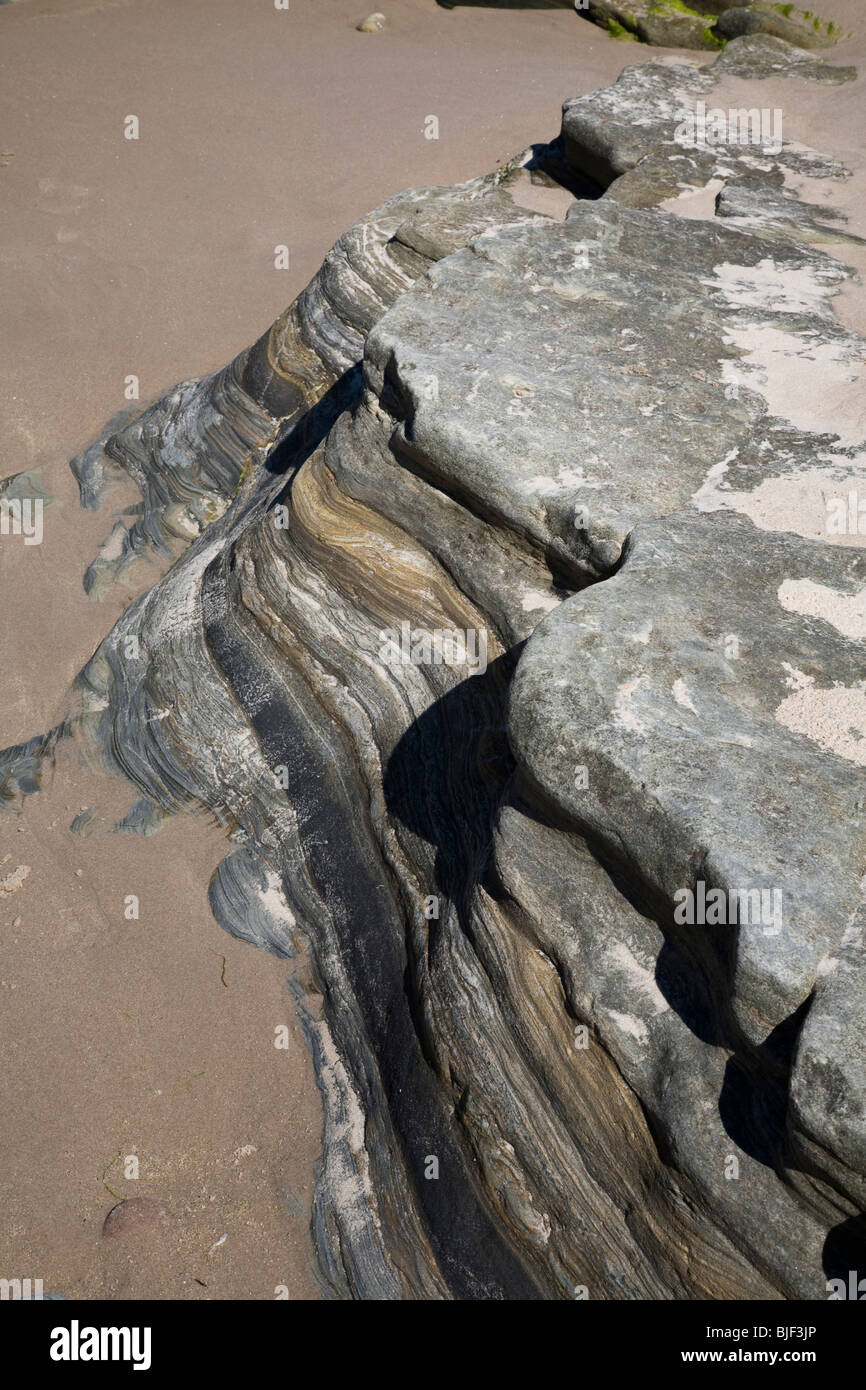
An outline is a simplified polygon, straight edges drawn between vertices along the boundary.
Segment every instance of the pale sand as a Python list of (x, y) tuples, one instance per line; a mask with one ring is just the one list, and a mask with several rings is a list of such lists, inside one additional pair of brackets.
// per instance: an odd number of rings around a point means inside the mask
[[(368, 10), (345, 0), (294, 1), (288, 13), (244, 0), (27, 0), (0, 8), (2, 246), (0, 289), (7, 329), (0, 340), (1, 477), (35, 467), (54, 498), (41, 547), (1, 540), (0, 746), (41, 732), (62, 712), (65, 690), (127, 601), (156, 577), (145, 563), (101, 605), (84, 597), (80, 575), (135, 490), (113, 493), (108, 514), (83, 514), (65, 461), (123, 407), (123, 377), (136, 373), (145, 403), (179, 380), (220, 366), (259, 335), (307, 281), (336, 237), (360, 215), (402, 187), (465, 180), (558, 130), (561, 100), (607, 84), (625, 64), (683, 56), (612, 41), (567, 10), (440, 9), (432, 0), (392, 0), (385, 33), (360, 36), (353, 27)], [(316, 1296), (307, 1221), (322, 1115), (309, 1060), (284, 987), (289, 967), (224, 935), (210, 916), (205, 893), (209, 873), (229, 847), (219, 832), (196, 821), (176, 822), (153, 838), (70, 835), (67, 825), (84, 805), (107, 802), (106, 784), (62, 768), (52, 789), (28, 800), (22, 821), (0, 820), (0, 923), (4, 1066), (0, 1150), (0, 1277), (42, 1277), (45, 1288), (71, 1296), (272, 1298), (279, 1283), (295, 1297)], [(798, 81), (764, 84), (764, 104), (784, 106), (786, 135), (832, 151), (858, 171), (849, 185), (824, 191), (865, 229), (863, 84), (828, 89)], [(178, 1236), (101, 1242), (98, 1232), (114, 1194), (158, 1196), (179, 1217)], [(829, 61), (866, 62), (866, 18), (859, 0), (831, 0), (832, 17), (858, 31)], [(848, 289), (839, 304), (846, 322), (866, 329), (864, 292)], [(139, 922), (124, 921), (123, 900), (131, 892), (142, 900)], [(290, 1050), (273, 1049), (273, 1026), (289, 1024)], [(122, 1177), (122, 1159), (134, 1153), (141, 1163), (138, 1181)], [(140, 141), (121, 138), (126, 114), (140, 118)], [(291, 270), (274, 270), (274, 246), (290, 247)], [(440, 119), (439, 141), (423, 138), (427, 115)], [(129, 806), (121, 787), (110, 786), (120, 815)]]
[[(96, 830), (85, 838), (69, 833), (71, 820), (89, 805), (111, 812), (109, 825), (129, 808), (130, 796), (121, 783), (83, 775), (67, 753), (48, 789), (29, 799), (11, 834), (4, 819), (0, 881), (20, 885), (0, 893), (0, 1009), (3, 1033), (2, 1127), (0, 1131), (0, 1264), (6, 1277), (42, 1278), (45, 1291), (81, 1297), (210, 1298), (273, 1298), (277, 1285), (287, 1285), (292, 1298), (317, 1296), (308, 1231), (313, 1167), (319, 1151), (321, 1121), (318, 1093), (285, 979), (299, 966), (277, 960), (221, 932), (210, 914), (206, 890), (211, 873), (228, 848), (222, 835), (202, 820), (182, 817), (151, 839)], [(119, 1197), (158, 1197), (177, 1218), (176, 1236), (99, 1238), (104, 1217)], [(274, 1047), (276, 1027), (289, 1028), (289, 1048)], [(138, 898), (138, 919), (128, 918), (130, 894)]]

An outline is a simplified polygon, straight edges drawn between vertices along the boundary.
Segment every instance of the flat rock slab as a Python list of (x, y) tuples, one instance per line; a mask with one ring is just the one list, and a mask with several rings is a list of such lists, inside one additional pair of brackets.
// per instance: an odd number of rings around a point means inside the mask
[[(838, 162), (784, 139), (784, 112), (780, 121), (768, 110), (764, 122), (756, 127), (737, 111), (717, 107), (713, 94), (721, 76), (736, 68), (725, 66), (726, 53), (709, 66), (657, 63), (626, 67), (612, 86), (563, 103), (562, 139), (565, 155), (574, 168), (606, 187), (620, 176), (636, 168), (647, 156), (666, 157), (673, 161), (696, 154), (709, 161), (712, 178), (759, 173), (764, 179), (781, 181), (786, 171), (814, 178), (844, 178), (847, 172)], [(792, 77), (802, 70), (795, 50), (788, 47), (788, 54), (773, 47), (774, 74), (785, 62)], [(709, 121), (710, 113), (717, 111), (724, 117), (720, 124)], [(750, 63), (756, 58), (753, 47), (746, 55)], [(701, 110), (705, 118), (703, 125), (698, 123)]]
[[(614, 861), (644, 899), (712, 973), (739, 1029), (758, 1044), (808, 999), (825, 959), (837, 949), (864, 901), (861, 882), (866, 856), (866, 556), (863, 551), (806, 542), (797, 536), (761, 532), (744, 518), (682, 514), (635, 530), (617, 576), (576, 595), (543, 619), (521, 657), (513, 694), (509, 734), (518, 760), (556, 806)], [(730, 905), (700, 923), (699, 897), (713, 889), (764, 893), (759, 920), (736, 921)], [(686, 889), (696, 893), (695, 919), (676, 919)]]
[[(636, 523), (695, 505), (704, 511), (754, 510), (762, 525), (820, 533), (827, 517), (819, 486), (840, 488), (863, 476), (862, 458), (849, 441), (820, 433), (821, 463), (815, 457), (816, 434), (806, 428), (809, 381), (798, 390), (796, 420), (789, 419), (781, 385), (809, 352), (814, 412), (820, 423), (824, 388), (814, 360), (822, 345), (829, 362), (856, 361), (863, 344), (839, 328), (827, 298), (845, 276), (844, 268), (805, 248), (783, 247), (719, 222), (692, 222), (601, 202), (575, 204), (566, 223), (513, 228), (484, 237), (438, 264), (389, 310), (368, 338), (364, 367), (368, 385), (398, 420), (392, 446), (408, 466), (482, 515), (496, 520), (583, 581), (610, 573), (619, 561), (626, 538)], [(848, 434), (859, 434), (856, 379), (832, 406), (836, 426), (849, 413)], [(810, 486), (799, 522), (795, 512), (805, 475)]]
[(729, 41), (717, 60), (714, 70), (749, 79), (761, 79), (778, 76), (798, 77), (836, 85), (857, 79), (857, 69), (852, 66), (835, 65), (802, 50), (781, 38), (763, 32), (756, 35), (745, 35)]

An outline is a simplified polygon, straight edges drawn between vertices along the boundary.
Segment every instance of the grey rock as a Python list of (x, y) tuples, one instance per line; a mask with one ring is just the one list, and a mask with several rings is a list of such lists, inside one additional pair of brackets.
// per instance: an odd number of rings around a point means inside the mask
[(589, 0), (587, 17), (606, 28), (615, 37), (633, 37), (650, 44), (671, 47), (718, 50), (722, 43), (715, 37), (714, 20), (708, 16), (684, 12), (684, 8), (670, 3), (666, 0)]
[[(792, 42), (762, 32), (729, 40), (716, 63), (716, 70), (745, 78), (762, 78), (774, 76), (798, 77), (836, 85), (857, 79), (857, 69), (852, 66), (834, 65), (803, 51)], [(733, 8), (738, 4), (736, 0), (728, 8)]]
[[(85, 588), (96, 599), (121, 580), (128, 567), (143, 553), (167, 566), (207, 527), (219, 518), (256, 469), (284, 445), (299, 420), (316, 404), (315, 429), (323, 433), (351, 396), (365, 334), (389, 303), (435, 260), (491, 225), (538, 220), (538, 216), (518, 207), (503, 188), (506, 171), (453, 189), (411, 190), (390, 200), (341, 237), (308, 287), (263, 337), (222, 370), (181, 384), (138, 414), (114, 417), (105, 436), (71, 461), (84, 507), (98, 511), (113, 481), (125, 473), (141, 488), (142, 509), (130, 526), (119, 521), (85, 575)], [(425, 211), (426, 235), (418, 245), (418, 212)]]
[[(780, 138), (773, 122), (757, 128), (735, 111), (714, 107), (713, 95), (721, 74), (718, 61), (708, 68), (680, 64), (650, 64), (625, 68), (613, 86), (564, 103), (562, 126), (563, 148), (568, 161), (607, 189), (618, 177), (635, 170), (647, 158), (670, 160), (671, 166), (700, 156), (702, 171), (725, 181), (732, 176), (756, 174), (770, 184), (783, 182), (786, 170), (816, 178), (845, 178), (846, 172), (838, 162), (785, 140), (783, 129)], [(717, 109), (724, 119), (720, 135), (698, 123), (697, 114), (702, 105), (705, 116)]]
[(790, 17), (784, 13), (779, 5), (761, 3), (757, 0), (751, 4), (727, 9), (719, 18), (716, 27), (716, 33), (725, 39), (757, 34), (765, 34), (779, 38), (799, 47), (809, 49), (831, 47), (840, 35), (837, 25), (793, 8)]
[[(802, 271), (830, 289), (846, 272), (806, 248), (785, 249), (719, 222), (691, 222), (599, 202), (574, 204), (566, 224), (506, 230), (448, 258), (394, 306), (368, 337), (364, 381), (395, 418), (390, 447), (409, 469), (522, 540), (527, 549), (552, 563), (575, 583), (604, 577), (619, 563), (625, 540), (638, 520), (680, 509), (702, 486), (719, 459), (734, 454), (743, 468), (754, 457), (755, 484), (767, 476), (768, 433), (774, 428), (757, 393), (726, 390), (724, 363), (736, 374), (733, 336), (753, 319), (755, 293), (728, 292), (726, 277), (751, 284), (764, 273), (756, 268), (777, 263), (780, 283)], [(823, 295), (793, 308), (782, 294), (763, 296), (762, 318), (781, 332), (827, 335), (857, 351), (855, 341), (839, 333)], [(644, 293), (651, 267), (656, 267), (651, 299)]]
[(800, 48), (811, 49), (832, 46), (841, 36), (840, 26), (794, 6), (784, 6), (759, 0), (695, 0), (689, 5), (677, 0), (589, 0), (588, 9), (580, 12), (617, 38), (634, 39), (660, 46), (710, 50), (720, 50), (729, 40), (755, 35), (776, 37)]
[[(716, 198), (716, 216), (733, 219), (740, 228), (758, 228), (762, 236), (800, 244), (841, 243), (861, 244), (864, 239), (846, 230), (844, 215), (832, 208), (805, 204), (789, 189), (752, 174), (726, 179)], [(639, 169), (617, 181), (617, 191), (629, 179), (643, 171), (643, 163)], [(621, 192), (611, 194), (621, 199)]]
[(864, 1038), (863, 982), (866, 965), (863, 910), (861, 906), (850, 916), (838, 948), (823, 961), (813, 1000), (798, 1041), (796, 1061), (791, 1080), (789, 1125), (791, 1141), (790, 1174), (795, 1181), (800, 1170), (823, 1181), (830, 1193), (842, 1193), (849, 1201), (852, 1216), (866, 1208), (866, 1077), (863, 1066)]
[[(523, 656), (515, 683), (510, 729), (519, 760), (562, 812), (603, 845), (605, 853), (664, 919), (674, 918), (676, 892), (702, 880), (725, 889), (776, 891), (777, 922), (771, 913), (734, 931), (683, 930), (684, 946), (705, 961), (720, 1009), (731, 1009), (730, 1021), (718, 1020), (718, 1032), (739, 1030), (757, 1046), (804, 1003), (815, 985), (819, 963), (836, 950), (862, 897), (857, 866), (866, 826), (863, 774), (840, 727), (836, 751), (822, 732), (822, 708), (851, 706), (852, 725), (858, 725), (863, 647), (826, 618), (807, 616), (810, 594), (835, 595), (842, 608), (860, 592), (866, 570), (861, 552), (759, 531), (745, 518), (680, 516), (648, 529), (634, 528), (625, 561), (613, 579), (565, 602), (539, 625)], [(573, 769), (588, 764), (588, 789), (576, 787)], [(702, 802), (699, 790), (712, 767), (712, 795)]]

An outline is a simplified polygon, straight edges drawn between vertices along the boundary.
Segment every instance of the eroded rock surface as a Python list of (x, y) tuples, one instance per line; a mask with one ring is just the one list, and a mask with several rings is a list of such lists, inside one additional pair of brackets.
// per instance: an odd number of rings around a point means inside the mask
[[(655, 65), (627, 70), (614, 88), (565, 104), (561, 142), (458, 189), (415, 190), (391, 200), (339, 240), (312, 283), (266, 336), (221, 373), (182, 385), (74, 461), (85, 505), (95, 506), (119, 469), (140, 483), (142, 512), (106, 544), (86, 579), (91, 590), (115, 582), (134, 553), (162, 553), (169, 572), (126, 611), (79, 677), (65, 724), (0, 758), (6, 804), (33, 792), (60, 738), (128, 780), (136, 824), (151, 828), (183, 806), (215, 814), (236, 843), (210, 884), (213, 910), (226, 929), (279, 955), (306, 945), (313, 967), (297, 997), (327, 1113), (313, 1225), (325, 1289), (366, 1298), (823, 1298), (839, 1257), (861, 1259), (865, 1164), (863, 872), (866, 853), (866, 571), (854, 496), (866, 487), (862, 341), (838, 324), (832, 298), (851, 272), (820, 245), (843, 242), (839, 221), (795, 198), (784, 172), (844, 179), (832, 158), (802, 148), (686, 147), (676, 138), (683, 112), (712, 99), (717, 70)], [(815, 73), (805, 55), (752, 37), (728, 45), (719, 71)], [(563, 222), (520, 206), (526, 179), (576, 195)], [(703, 219), (675, 217), (670, 202), (710, 189)]]

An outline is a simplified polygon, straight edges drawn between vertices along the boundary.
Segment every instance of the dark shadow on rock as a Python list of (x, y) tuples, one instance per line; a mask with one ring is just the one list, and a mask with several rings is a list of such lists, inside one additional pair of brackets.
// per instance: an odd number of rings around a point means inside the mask
[[(625, 865), (612, 857), (610, 847), (559, 811), (538, 787), (530, 786), (524, 773), (519, 773), (508, 788), (508, 798), (524, 814), (560, 833), (579, 835), (614, 887), (636, 912), (657, 926), (664, 939), (656, 961), (655, 981), (668, 1004), (697, 1039), (706, 1046), (726, 1048), (730, 1053), (718, 1102), (719, 1115), (726, 1133), (741, 1150), (768, 1167), (779, 1169), (784, 1158), (790, 1074), (798, 1038), (812, 1001), (811, 996), (757, 1047), (745, 1040), (732, 1008), (739, 928), (729, 924), (691, 926), (674, 923), (669, 904), (654, 886), (640, 876), (638, 864)], [(705, 871), (699, 862), (694, 866), (698, 879)]]
[[(639, 866), (632, 861), (627, 868), (613, 857), (610, 847), (584, 825), (576, 824), (548, 800), (540, 787), (530, 785), (525, 773), (519, 771), (508, 791), (508, 800), (524, 815), (561, 834), (579, 836), (614, 888), (636, 913), (656, 925), (664, 938), (656, 963), (655, 982), (671, 1007), (699, 1040), (708, 1046), (736, 1047), (735, 1032), (730, 1015), (729, 990), (719, 988), (719, 979), (731, 979), (735, 957), (735, 942), (728, 926), (676, 927), (672, 921), (668, 903), (656, 888), (640, 875)], [(691, 940), (683, 934), (687, 931), (693, 934)]]
[(485, 880), (490, 860), (495, 816), (515, 767), (506, 736), (506, 705), (509, 687), (522, 644), (490, 663), (484, 673), (466, 679), (429, 707), (403, 735), (389, 759), (383, 782), (387, 810), (405, 826), (436, 848), (433, 892), (449, 899), (457, 907), (461, 922), (467, 923), (473, 888)]
[[(677, 936), (667, 935), (657, 959), (655, 977), (659, 989), (670, 1006), (696, 1037), (704, 1044), (710, 1046), (725, 1046), (727, 1042), (726, 1029), (715, 993), (705, 970), (700, 967), (694, 955)], [(720, 938), (720, 928), (703, 927), (695, 929), (711, 933), (714, 938)], [(723, 943), (719, 940), (709, 942), (709, 950), (719, 949)], [(660, 930), (666, 930), (659, 922)]]
[(603, 196), (604, 188), (584, 173), (576, 169), (567, 161), (560, 137), (546, 143), (534, 143), (531, 147), (531, 158), (520, 167), (529, 172), (531, 180), (542, 184), (551, 180), (571, 193), (576, 200), (597, 200)]
[(277, 476), (295, 472), (324, 440), (339, 415), (353, 404), (361, 389), (361, 366), (359, 362), (346, 371), (322, 396), (316, 403), (291, 423), (286, 433), (273, 448), (265, 463), (266, 471)]
[(775, 1169), (781, 1165), (785, 1145), (790, 1075), (797, 1041), (811, 1003), (811, 997), (773, 1030), (763, 1044), (751, 1051), (742, 1050), (734, 1053), (728, 1061), (719, 1102), (719, 1114), (726, 1133), (741, 1150), (760, 1163)]
[[(823, 1247), (822, 1264), (828, 1280), (833, 1279), (842, 1280), (846, 1287), (846, 1298), (850, 1299), (853, 1292), (858, 1301), (866, 1300), (866, 1215), (849, 1219), (830, 1230)], [(864, 1281), (863, 1289), (859, 1289), (860, 1281)]]
[[(491, 874), (492, 832), (505, 795), (517, 799), (523, 812), (559, 831), (578, 831), (517, 776), (506, 733), (508, 691), (522, 646), (493, 661), (484, 674), (465, 680), (432, 705), (406, 732), (391, 755), (383, 781), (388, 812), (436, 849), (433, 890), (455, 904), (464, 930), (470, 932), (473, 889), (481, 883), (496, 897), (498, 887)], [(586, 843), (618, 892), (643, 916), (656, 922), (665, 939), (656, 963), (656, 981), (667, 1002), (702, 1044), (731, 1050), (717, 1107), (725, 1132), (742, 1151), (769, 1168), (779, 1168), (784, 1152), (790, 1074), (795, 1047), (812, 999), (808, 999), (755, 1048), (744, 1040), (731, 1006), (739, 930), (732, 925), (676, 926), (651, 886), (628, 877), (600, 843)]]

